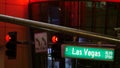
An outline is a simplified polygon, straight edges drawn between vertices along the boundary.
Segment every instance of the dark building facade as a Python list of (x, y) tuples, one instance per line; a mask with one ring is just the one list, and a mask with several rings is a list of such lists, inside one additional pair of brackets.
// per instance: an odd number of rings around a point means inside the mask
[[(66, 35), (63, 34), (65, 33), (60, 33), (48, 31), (40, 30), (33, 28), (26, 27), (13, 24), (12, 24), (1, 22), (0, 25), (0, 31), (1, 29), (0, 37), (1, 35), (0, 41), (1, 39), (0, 44), (1, 48), (3, 47), (3, 49), (1, 49), (0, 59), (0, 64), (1, 68), (56, 68), (104, 68), (118, 68), (120, 63), (119, 58), (119, 47), (115, 47), (115, 59), (113, 62), (101, 61), (97, 61), (80, 59), (64, 58), (60, 56), (60, 57), (55, 58), (56, 56), (53, 57), (52, 53), (58, 48), (58, 52), (56, 53), (60, 53), (60, 47), (53, 47), (54, 44), (51, 41), (51, 37), (56, 34), (62, 34), (61, 36), (63, 37), (61, 42), (65, 44), (74, 44), (70, 42), (77, 42), (77, 46), (79, 41), (80, 43), (82, 38), (82, 40), (85, 40), (81, 42), (97, 43), (96, 40), (87, 39), (71, 35), (72, 34)], [(120, 19), (119, 21), (120, 15), (120, 1), (116, 0), (102, 0), (104, 1), (96, 0), (92, 0), (94, 1), (89, 0), (83, 1), (84, 0), (78, 1), (79, 0), (70, 1), (68, 0), (64, 1), (60, 0), (60, 1), (55, 0), (57, 1), (49, 0), (51, 1), (45, 0), (18, 0), (14, 1), (10, 0), (1, 0), (0, 3), (0, 14), (3, 14), (18, 17), (24, 18), (37, 21), (53, 24), (58, 25), (65, 26), (73, 28), (80, 29), (97, 33), (108, 35), (115, 37), (117, 37), (117, 33), (114, 30), (114, 28), (120, 27)], [(16, 59), (10, 59), (5, 55), (6, 47), (5, 49), (4, 45), (6, 45), (5, 37), (8, 32), (13, 32), (13, 31), (17, 32), (17, 40), (28, 41), (36, 42), (35, 41), (35, 37), (34, 37), (36, 33), (46, 33), (45, 35), (45, 37), (47, 33), (47, 51), (38, 53), (35, 52), (35, 44), (19, 44), (17, 47), (17, 52)], [(44, 37), (40, 38), (45, 42), (45, 41)], [(103, 43), (105, 42), (101, 40), (100, 42), (104, 42)], [(38, 42), (41, 44), (43, 43)]]

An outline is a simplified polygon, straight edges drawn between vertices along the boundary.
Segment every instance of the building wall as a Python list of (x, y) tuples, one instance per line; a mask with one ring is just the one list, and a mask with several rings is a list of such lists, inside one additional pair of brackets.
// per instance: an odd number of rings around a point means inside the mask
[[(31, 60), (31, 52), (30, 48), (31, 49), (30, 45), (22, 45), (18, 44), (17, 49), (17, 55), (16, 59), (8, 59), (8, 58), (5, 54), (5, 49), (6, 51), (5, 45), (6, 41), (5, 43), (5, 35), (9, 32), (16, 31), (17, 33), (17, 39), (20, 40), (27, 40), (27, 42), (30, 38), (29, 33), (29, 28), (27, 27), (17, 25), (13, 24), (6, 23), (2, 22), (0, 22), (0, 38), (1, 36), (0, 41), (0, 68), (30, 68), (32, 67), (31, 64), (32, 66), (31, 62), (32, 58)], [(0, 14), (3, 14), (12, 16), (24, 18), (28, 18), (28, 6), (29, 0), (0, 0)]]

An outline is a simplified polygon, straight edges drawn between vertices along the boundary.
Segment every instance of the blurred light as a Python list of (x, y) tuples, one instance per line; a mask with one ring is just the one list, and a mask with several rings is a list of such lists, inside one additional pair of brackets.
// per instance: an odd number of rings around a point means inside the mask
[(79, 37), (78, 41), (79, 43), (84, 42), (86, 42), (86, 39), (84, 38)]
[(11, 39), (11, 37), (7, 34), (5, 38), (6, 42), (9, 42)]
[[(30, 2), (47, 2), (48, 0), (34, 0), (30, 0)], [(49, 0), (50, 1), (51, 1), (53, 0)]]
[(54, 35), (53, 37), (52, 35), (52, 42), (54, 43), (58, 42), (58, 37)]

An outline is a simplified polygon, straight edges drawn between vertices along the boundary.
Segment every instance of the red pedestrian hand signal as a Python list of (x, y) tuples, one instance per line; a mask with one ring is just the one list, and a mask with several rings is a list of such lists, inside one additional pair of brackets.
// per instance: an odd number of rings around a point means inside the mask
[(58, 42), (58, 37), (54, 35), (53, 37), (52, 35), (52, 42), (54, 43)]
[(7, 34), (5, 38), (6, 42), (9, 42), (11, 39), (11, 37)]

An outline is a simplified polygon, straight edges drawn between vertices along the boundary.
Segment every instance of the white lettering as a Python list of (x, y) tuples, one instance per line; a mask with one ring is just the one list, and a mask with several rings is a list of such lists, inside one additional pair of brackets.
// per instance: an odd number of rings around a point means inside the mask
[(72, 48), (72, 53), (73, 55), (76, 54), (74, 50), (74, 48)]
[(94, 51), (88, 51), (88, 56), (91, 56), (91, 58), (94, 58), (95, 54)]
[(88, 51), (88, 49), (84, 49), (84, 54), (87, 55)]
[(100, 57), (101, 56), (99, 51), (92, 51), (88, 49), (84, 49), (84, 52), (85, 56), (90, 56), (92, 58), (96, 57)]
[(75, 55), (82, 55), (82, 51), (80, 50), (75, 50), (73, 47), (72, 49), (72, 54)]

